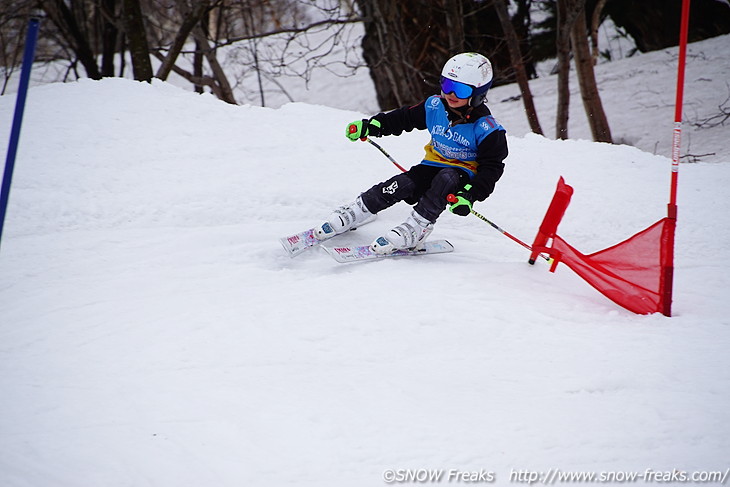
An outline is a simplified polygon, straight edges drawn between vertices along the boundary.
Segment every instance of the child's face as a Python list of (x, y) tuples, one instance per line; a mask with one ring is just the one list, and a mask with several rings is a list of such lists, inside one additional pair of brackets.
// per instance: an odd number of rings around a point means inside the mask
[(444, 95), (444, 97), (451, 108), (460, 108), (466, 106), (468, 103), (469, 99), (464, 99), (458, 98), (453, 92), (448, 94)]

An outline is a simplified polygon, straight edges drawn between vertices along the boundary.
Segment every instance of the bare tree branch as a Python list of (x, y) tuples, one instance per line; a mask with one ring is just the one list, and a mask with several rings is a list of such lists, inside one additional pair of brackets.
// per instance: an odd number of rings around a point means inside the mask
[[(726, 121), (730, 119), (730, 94), (718, 107), (719, 113), (698, 121), (692, 123), (692, 125), (698, 128), (710, 128), (720, 126), (724, 126)], [(726, 84), (728, 87), (728, 91), (730, 92), (730, 84)]]
[(335, 25), (359, 23), (365, 19), (359, 17), (348, 19), (335, 19), (318, 21), (302, 27), (292, 28), (294, 27), (276, 29), (262, 33), (251, 34), (242, 36), (234, 37), (217, 43), (209, 49), (216, 49), (238, 43), (239, 42), (248, 40), (265, 38), (282, 34), (302, 34), (319, 27), (325, 27)]

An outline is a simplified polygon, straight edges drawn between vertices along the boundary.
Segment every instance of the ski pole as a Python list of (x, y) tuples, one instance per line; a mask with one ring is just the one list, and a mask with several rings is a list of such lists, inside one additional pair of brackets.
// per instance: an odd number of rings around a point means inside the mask
[[(472, 209), (471, 208), (470, 213), (482, 220), (504, 235), (528, 250), (532, 251), (532, 247), (503, 229), (484, 216)], [(407, 171), (400, 165), (378, 144), (374, 142), (369, 138), (365, 137), (360, 139), (368, 142), (375, 147), (382, 153), (397, 167), (403, 172)], [(451, 203), (455, 202), (457, 200), (455, 195), (451, 194), (447, 196), (447, 201)], [(351, 125), (349, 129), (350, 133), (354, 133), (357, 129), (356, 125)], [(550, 258), (544, 255), (540, 254), (545, 259), (550, 262)]]
[[(407, 170), (397, 163), (392, 156), (385, 151), (381, 146), (367, 137), (364, 137), (359, 140), (364, 141), (369, 143), (375, 147), (383, 154), (397, 167), (403, 172)], [(357, 127), (355, 124), (351, 124), (348, 129), (351, 134), (357, 132)]]
[(365, 140), (382, 152), (391, 162), (403, 172), (406, 172), (406, 169), (404, 168), (395, 161), (380, 145), (373, 141), (369, 138), (366, 138)]
[[(519, 244), (528, 250), (532, 250), (532, 247), (519, 239), (508, 232), (504, 230), (484, 216), (477, 212), (473, 209), (470, 209), (470, 213), (489, 224), (491, 226), (498, 231), (515, 242)], [(447, 197), (447, 201), (450, 203), (454, 203), (458, 201), (458, 198), (453, 194), (449, 194)]]

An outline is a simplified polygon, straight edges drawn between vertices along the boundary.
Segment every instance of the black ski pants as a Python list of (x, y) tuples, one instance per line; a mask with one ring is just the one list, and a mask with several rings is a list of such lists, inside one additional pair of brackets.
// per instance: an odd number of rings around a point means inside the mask
[(371, 213), (377, 213), (391, 206), (400, 201), (413, 205), (416, 212), (431, 222), (435, 222), (441, 213), (445, 210), (447, 203), (446, 197), (450, 194), (455, 193), (470, 181), (469, 175), (465, 171), (455, 167), (441, 167), (418, 164), (410, 169), (374, 186), (361, 194), (362, 201)]

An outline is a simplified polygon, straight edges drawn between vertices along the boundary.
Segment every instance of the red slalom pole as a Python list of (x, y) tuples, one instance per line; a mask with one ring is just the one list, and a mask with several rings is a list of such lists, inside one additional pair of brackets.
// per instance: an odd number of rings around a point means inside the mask
[(678, 174), (679, 166), (681, 142), (683, 101), (684, 82), (685, 78), (686, 57), (690, 3), (690, 0), (683, 0), (682, 8), (679, 47), (677, 80), (674, 125), (672, 145), (672, 168), (669, 209), (668, 217), (676, 219)]
[(674, 124), (672, 144), (672, 162), (670, 196), (667, 218), (666, 245), (664, 254), (661, 262), (662, 270), (660, 284), (660, 293), (663, 305), (662, 314), (671, 317), (671, 311), (673, 288), (674, 255), (677, 214), (677, 198), (678, 176), (680, 156), (682, 123), (683, 97), (685, 74), (689, 16), (690, 12), (690, 0), (683, 0), (682, 5), (679, 45), (677, 81)]

